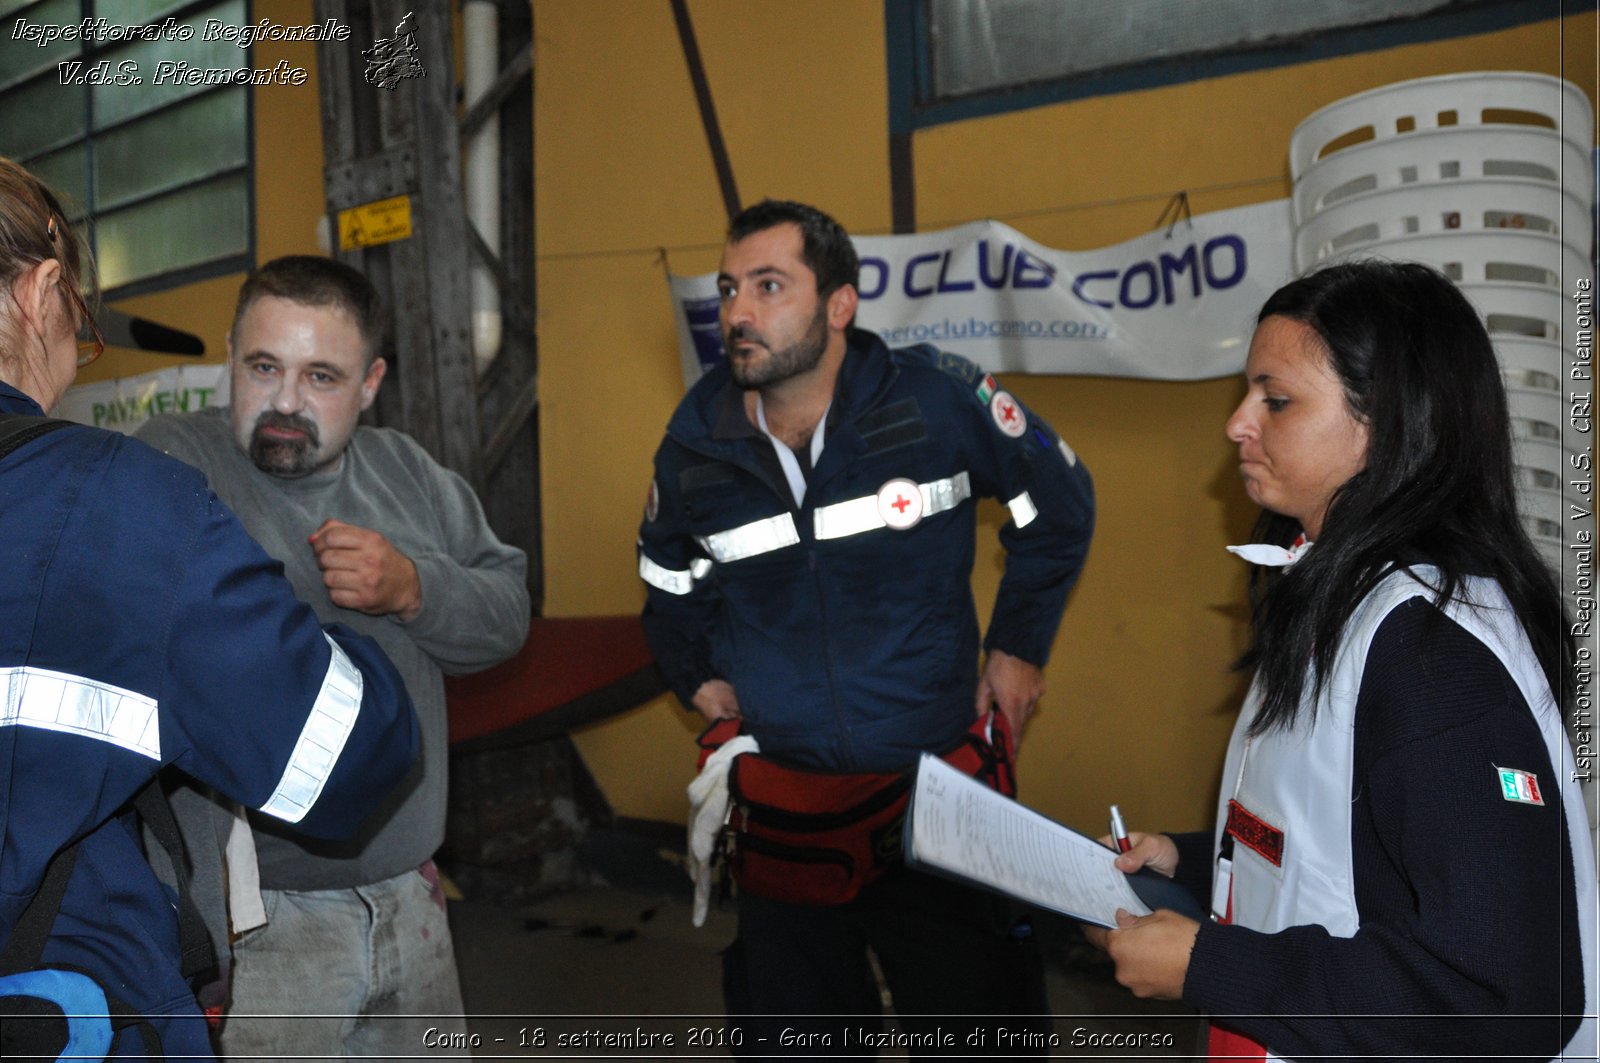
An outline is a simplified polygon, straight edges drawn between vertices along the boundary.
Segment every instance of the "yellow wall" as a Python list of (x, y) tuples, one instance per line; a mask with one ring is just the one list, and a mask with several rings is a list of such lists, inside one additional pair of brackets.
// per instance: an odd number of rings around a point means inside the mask
[[(576, 0), (538, 0), (536, 122), (549, 608), (552, 614), (631, 610), (643, 597), (633, 574), (633, 533), (660, 429), (682, 391), (657, 246), (680, 274), (714, 269), (724, 215), (666, 3), (633, 5), (631, 33), (617, 33), (615, 7)], [(1012, 377), (1006, 383), (1068, 437), (1097, 477), (1100, 528), (1046, 674), (1051, 691), (1022, 751), (1023, 798), (1052, 815), (1098, 830), (1113, 799), (1137, 825), (1192, 829), (1209, 823), (1223, 748), (1243, 686), (1227, 665), (1243, 646), (1245, 570), (1220, 548), (1245, 536), (1255, 516), (1238, 487), (1222, 424), (1242, 390), (1235, 380), (1180, 384), (1069, 377)], [(1318, 106), (1368, 88), (1415, 76), (1485, 68), (1562, 72), (1593, 91), (1595, 20), (1592, 15), (1559, 22), (969, 120), (919, 132), (914, 140), (917, 218), (924, 229), (1007, 215), (1034, 240), (1067, 250), (1105, 246), (1150, 230), (1171, 193), (1188, 188), (1197, 214), (1288, 195), (1286, 149), (1292, 127)], [(875, 0), (797, 4), (694, 0), (689, 4), (742, 200), (771, 194), (815, 202), (856, 233), (889, 230), (882, 6)], [(681, 819), (692, 725), (669, 697), (579, 735), (579, 747), (621, 813)], [(991, 537), (1004, 513), (989, 507), (976, 581), (980, 603), (992, 599), (1000, 562)], [(609, 427), (601, 429), (573, 408), (605, 395)]]
[[(547, 610), (551, 617), (633, 612), (643, 603), (632, 549), (655, 446), (682, 388), (663, 270), (694, 274), (715, 268), (726, 217), (666, 0), (535, 0), (535, 150)], [(1243, 644), (1245, 570), (1220, 548), (1245, 536), (1254, 516), (1238, 487), (1221, 425), (1242, 390), (1235, 380), (1180, 384), (1071, 377), (1011, 377), (1006, 383), (1069, 438), (1097, 477), (1100, 528), (1047, 671), (1051, 692), (1022, 752), (1024, 799), (1091, 831), (1102, 825), (1107, 801), (1117, 800), (1135, 827), (1195, 828), (1208, 823), (1225, 739), (1242, 685), (1226, 668)], [(917, 213), (924, 228), (1000, 216), (1045, 245), (1072, 250), (1105, 246), (1149, 230), (1172, 192), (1189, 189), (1195, 213), (1286, 196), (1288, 133), (1311, 110), (1347, 94), (1410, 77), (1481, 68), (1565, 73), (1594, 94), (1596, 16), (1559, 22), (1063, 104), (922, 130), (914, 139)], [(690, 0), (689, 4), (742, 200), (771, 195), (815, 202), (859, 234), (889, 230), (885, 49), (882, 0)], [(321, 205), (315, 86), (256, 89), (259, 255), (315, 250), (314, 227)], [(578, 734), (579, 747), (619, 813), (678, 821), (692, 764), (692, 721), (667, 697)], [(219, 352), (237, 276), (131, 301), (128, 308), (195, 329)], [(1000, 567), (992, 536), (1004, 513), (986, 507), (976, 583), (980, 602), (992, 598)], [(256, 63), (311, 61), (293, 46), (259, 45)], [(298, 0), (275, 18), (310, 21), (309, 0)]]

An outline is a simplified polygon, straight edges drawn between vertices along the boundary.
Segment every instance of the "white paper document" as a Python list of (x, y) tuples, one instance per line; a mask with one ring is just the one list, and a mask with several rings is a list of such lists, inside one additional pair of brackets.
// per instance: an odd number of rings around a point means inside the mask
[(954, 876), (1037, 906), (1061, 912), (1083, 921), (1113, 928), (1118, 907), (1140, 916), (1152, 911), (1135, 893), (1128, 877), (1113, 866), (1117, 854), (1105, 846), (1002, 795), (936, 757), (924, 753), (920, 761), (907, 818), (905, 851), (910, 864)]

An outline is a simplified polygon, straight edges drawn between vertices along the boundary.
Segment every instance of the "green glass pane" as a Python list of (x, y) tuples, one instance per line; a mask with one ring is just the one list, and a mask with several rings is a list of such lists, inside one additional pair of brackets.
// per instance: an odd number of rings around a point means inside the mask
[(111, 22), (135, 25), (156, 21), (172, 11), (185, 5), (189, 0), (97, 0), (96, 7), (97, 14)]
[(16, 158), (25, 158), (84, 137), (84, 107), (83, 90), (62, 87), (52, 79), (44, 79), (0, 96), (0, 155)]
[(63, 199), (63, 203), (72, 221), (82, 216), (88, 209), (86, 165), (87, 152), (84, 144), (80, 143), (69, 148), (30, 161), (27, 165), (28, 170), (54, 189)]
[(249, 201), (245, 175), (235, 175), (117, 212), (97, 214), (98, 257), (101, 286), (106, 289), (248, 251)]
[[(52, 6), (52, 0), (47, 0), (41, 3), (36, 3), (32, 0), (0, 0), (0, 18), (15, 13), (25, 14), (32, 22), (46, 22), (45, 16), (39, 13), (41, 9)], [(70, 5), (75, 9), (80, 6), (79, 0), (70, 0)], [(68, 21), (76, 21), (80, 16), (74, 13)], [(23, 10), (31, 7), (33, 10)]]
[(47, 39), (70, 27), (75, 33), (81, 20), (80, 0), (49, 0), (17, 15), (15, 19), (0, 20), (0, 89), (16, 84), (44, 70), (55, 68), (58, 63), (76, 58), (82, 48), (78, 39)]
[(211, 93), (98, 136), (95, 141), (95, 201), (97, 210), (108, 210), (139, 197), (245, 166), (248, 160), (248, 133), (244, 88)]
[[(227, 26), (241, 25), (246, 17), (244, 0), (232, 0), (199, 10), (176, 23), (194, 30), (190, 40), (165, 39), (139, 42), (110, 49), (102, 55), (111, 61), (113, 70), (132, 70), (142, 81), (138, 85), (99, 85), (92, 90), (96, 129), (101, 129), (214, 87), (203, 82), (191, 84), (188, 76), (191, 71), (247, 69), (250, 52), (226, 40), (204, 41), (206, 21), (215, 19)], [(122, 63), (133, 63), (134, 67), (122, 67)]]

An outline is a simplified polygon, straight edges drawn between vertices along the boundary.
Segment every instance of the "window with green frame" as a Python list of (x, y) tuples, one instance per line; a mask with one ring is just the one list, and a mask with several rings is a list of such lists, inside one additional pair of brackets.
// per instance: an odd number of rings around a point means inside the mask
[(1445, 37), (1488, 32), (1510, 26), (1560, 17), (1569, 0), (1112, 0), (885, 0), (890, 56), (891, 124), (898, 132), (1083, 97), (1141, 89)]
[(205, 27), (214, 20), (228, 27), (250, 23), (249, 0), (0, 0), (0, 153), (17, 161), (66, 195), (73, 218), (94, 248), (102, 290), (116, 298), (248, 268), (253, 254), (254, 227), (249, 86), (173, 76), (170, 64), (187, 63), (189, 70), (224, 71), (250, 68), (250, 51), (229, 40), (206, 40)]

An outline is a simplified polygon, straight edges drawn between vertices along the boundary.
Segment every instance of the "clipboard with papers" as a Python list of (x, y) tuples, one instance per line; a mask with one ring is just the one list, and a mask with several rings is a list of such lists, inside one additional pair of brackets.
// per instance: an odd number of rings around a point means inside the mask
[(920, 759), (905, 820), (904, 851), (908, 865), (953, 878), (1086, 922), (1114, 928), (1117, 908), (1145, 916), (1157, 908), (1171, 909), (1197, 920), (1205, 918), (1198, 900), (1180, 885), (1148, 869), (1129, 876), (1113, 867), (1117, 853), (1096, 841), (998, 793), (936, 757), (925, 753)]

